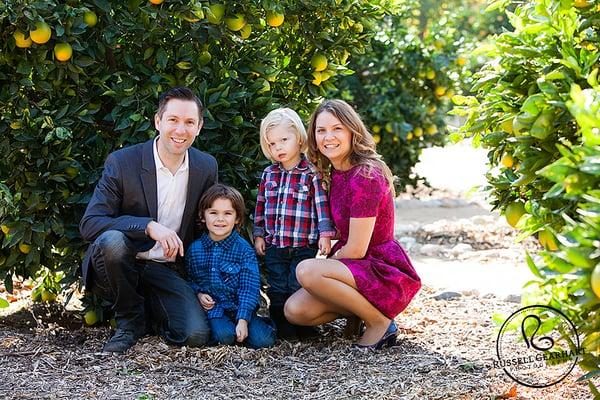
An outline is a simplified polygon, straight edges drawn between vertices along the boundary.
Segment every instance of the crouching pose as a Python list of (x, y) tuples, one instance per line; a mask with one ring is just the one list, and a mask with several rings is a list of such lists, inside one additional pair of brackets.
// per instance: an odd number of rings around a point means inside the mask
[(158, 134), (155, 139), (119, 150), (109, 155), (105, 163), (104, 170), (80, 224), (81, 237), (91, 242), (82, 265), (82, 271), (85, 287), (112, 303), (117, 326), (115, 334), (104, 346), (103, 351), (121, 353), (133, 346), (139, 337), (151, 331), (158, 333), (171, 345), (201, 346), (207, 342), (209, 333), (206, 317), (189, 285), (182, 276), (184, 251), (194, 238), (196, 207), (202, 193), (217, 181), (217, 163), (213, 157), (191, 147), (203, 124), (203, 105), (189, 88), (174, 88), (161, 95), (154, 121)]
[(259, 303), (260, 280), (256, 256), (252, 247), (239, 234), (234, 228), (243, 226), (245, 211), (244, 201), (240, 193), (231, 187), (218, 184), (206, 191), (199, 204), (199, 219), (208, 231), (191, 244), (186, 259), (188, 277), (201, 305), (207, 314), (213, 342), (223, 344), (244, 343), (253, 348), (269, 347), (274, 345), (276, 338), (275, 330), (271, 321), (256, 314)]

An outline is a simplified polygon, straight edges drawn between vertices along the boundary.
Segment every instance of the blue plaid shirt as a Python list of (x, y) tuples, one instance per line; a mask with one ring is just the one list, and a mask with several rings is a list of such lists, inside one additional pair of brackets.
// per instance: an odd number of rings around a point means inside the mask
[(227, 312), (235, 312), (237, 320), (243, 319), (249, 322), (258, 307), (259, 301), (260, 280), (257, 260), (254, 249), (239, 235), (237, 231), (233, 231), (228, 237), (220, 241), (213, 241), (206, 232), (191, 244), (186, 255), (186, 264), (188, 279), (195, 292), (208, 294), (213, 298), (215, 305), (212, 309), (207, 311), (207, 318), (215, 318), (223, 316)]

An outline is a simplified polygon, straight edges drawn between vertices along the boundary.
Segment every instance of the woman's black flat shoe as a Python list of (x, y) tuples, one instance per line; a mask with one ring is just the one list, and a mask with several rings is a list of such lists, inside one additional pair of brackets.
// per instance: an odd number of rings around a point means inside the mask
[(372, 349), (377, 350), (381, 349), (385, 347), (391, 347), (396, 345), (397, 338), (397, 334), (398, 330), (394, 320), (392, 320), (388, 328), (381, 339), (374, 344), (370, 345), (361, 345), (356, 343), (351, 346), (355, 348), (368, 349)]

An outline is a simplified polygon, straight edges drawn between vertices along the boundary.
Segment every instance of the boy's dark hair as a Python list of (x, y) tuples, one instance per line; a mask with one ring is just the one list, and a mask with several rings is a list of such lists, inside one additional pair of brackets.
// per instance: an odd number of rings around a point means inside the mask
[(230, 200), (235, 211), (238, 221), (235, 228), (239, 231), (244, 224), (245, 220), (245, 215), (246, 209), (243, 198), (240, 192), (234, 188), (223, 184), (215, 184), (208, 189), (203, 195), (199, 201), (198, 206), (198, 225), (203, 229), (207, 228), (202, 220), (204, 216), (204, 211), (212, 206), (215, 200), (220, 199), (226, 199)]
[(176, 87), (172, 88), (160, 95), (158, 107), (157, 112), (158, 117), (162, 118), (166, 105), (170, 100), (175, 99), (183, 100), (188, 101), (192, 101), (196, 103), (198, 109), (199, 119), (199, 123), (203, 122), (204, 107), (201, 101), (195, 94), (192, 90), (186, 87)]

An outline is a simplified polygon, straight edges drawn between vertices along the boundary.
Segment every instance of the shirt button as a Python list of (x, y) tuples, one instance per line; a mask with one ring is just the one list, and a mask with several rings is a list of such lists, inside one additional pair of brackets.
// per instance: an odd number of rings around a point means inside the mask
[(212, 271), (215, 271), (215, 268), (212, 268)]

